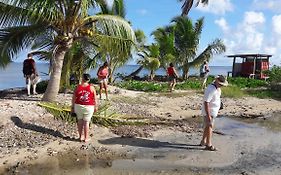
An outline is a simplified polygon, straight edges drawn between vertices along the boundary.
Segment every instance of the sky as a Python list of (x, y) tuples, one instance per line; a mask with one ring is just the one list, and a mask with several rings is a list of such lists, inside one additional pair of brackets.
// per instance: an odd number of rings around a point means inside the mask
[[(226, 57), (226, 55), (234, 54), (251, 53), (269, 54), (273, 55), (270, 60), (271, 65), (281, 65), (281, 0), (209, 0), (209, 4), (206, 6), (193, 7), (188, 16), (194, 21), (203, 16), (205, 20), (200, 43), (199, 52), (205, 49), (209, 43), (216, 39), (222, 39), (227, 48), (226, 52), (221, 55), (215, 55), (210, 62), (210, 65), (224, 66), (232, 66), (232, 59)], [(176, 0), (125, 0), (126, 10), (126, 18), (131, 22), (134, 29), (139, 29), (143, 30), (148, 38), (148, 43), (154, 42), (151, 34), (156, 28), (168, 25), (174, 17), (180, 15), (181, 11), (181, 3)], [(110, 4), (113, 0), (108, 0)]]
[[(209, 0), (209, 4), (206, 6), (193, 7), (188, 16), (194, 21), (204, 16), (204, 25), (200, 42), (199, 52), (205, 49), (206, 46), (217, 38), (223, 40), (223, 41), (227, 48), (226, 52), (220, 55), (215, 55), (210, 62), (210, 65), (217, 66), (232, 66), (232, 59), (226, 57), (226, 55), (236, 54), (251, 53), (270, 54), (274, 56), (270, 59), (271, 65), (281, 65), (281, 0)], [(181, 14), (181, 3), (176, 0), (124, 0), (126, 8), (126, 18), (131, 22), (133, 29), (140, 29), (144, 31), (148, 39), (146, 43), (150, 43), (154, 42), (151, 34), (155, 29), (169, 25), (172, 19)], [(23, 60), (25, 56), (19, 54), (19, 60)], [(110, 5), (113, 0), (107, 0)], [(128, 63), (133, 64), (134, 60)]]

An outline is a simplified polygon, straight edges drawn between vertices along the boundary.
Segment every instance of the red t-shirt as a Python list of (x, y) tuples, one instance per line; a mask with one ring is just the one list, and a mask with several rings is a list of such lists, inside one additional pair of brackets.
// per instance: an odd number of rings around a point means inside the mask
[(78, 86), (75, 93), (76, 98), (75, 100), (75, 104), (86, 105), (95, 105), (95, 99), (94, 94), (91, 90), (91, 86), (90, 85), (83, 87), (82, 85), (78, 85)]
[(173, 67), (168, 67), (167, 70), (168, 75), (170, 76), (174, 76), (174, 72), (175, 74), (174, 69)]

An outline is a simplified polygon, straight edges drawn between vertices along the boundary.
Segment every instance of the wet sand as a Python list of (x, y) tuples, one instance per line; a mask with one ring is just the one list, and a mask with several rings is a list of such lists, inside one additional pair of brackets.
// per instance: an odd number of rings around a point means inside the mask
[[(55, 119), (43, 109), (36, 106), (42, 95), (28, 97), (20, 93), (12, 93), (1, 96), (0, 103), (0, 136), (1, 140), (0, 159), (1, 172), (8, 168), (10, 174), (19, 173), (24, 174), (24, 170), (29, 171), (36, 170), (36, 166), (42, 168), (40, 162), (50, 162), (55, 165), (46, 165), (52, 168), (45, 168), (47, 174), (47, 169), (61, 170), (63, 174), (76, 172), (80, 165), (91, 167), (83, 173), (99, 173), (132, 174), (133, 171), (137, 174), (236, 174), (273, 174), (280, 171), (280, 135), (263, 127), (264, 125), (240, 123), (227, 118), (217, 119), (217, 132), (214, 136), (214, 143), (220, 150), (216, 152), (209, 152), (196, 145), (200, 142), (201, 132), (200, 107), (203, 94), (192, 91), (178, 91), (172, 94), (167, 93), (151, 94), (128, 91), (111, 87), (111, 108), (117, 112), (132, 117), (147, 118), (152, 121), (163, 121), (168, 124), (163, 125), (135, 126), (125, 126), (110, 128), (92, 125), (91, 130), (92, 141), (86, 145), (75, 140), (77, 137), (76, 126)], [(258, 99), (251, 97), (240, 99), (223, 99), (226, 108), (220, 111), (221, 115), (251, 120), (252, 123), (261, 119), (266, 121), (272, 115), (279, 115), (281, 101), (269, 99)], [(51, 159), (58, 160), (57, 156), (69, 157), (69, 150), (76, 154), (67, 167), (60, 161), (47, 161), (44, 159)], [(59, 99), (70, 104), (71, 94), (60, 94)], [(81, 151), (89, 156), (88, 163), (78, 163), (81, 161), (88, 162), (77, 154)], [(105, 160), (110, 166), (104, 167), (104, 161), (97, 163), (97, 160)]]

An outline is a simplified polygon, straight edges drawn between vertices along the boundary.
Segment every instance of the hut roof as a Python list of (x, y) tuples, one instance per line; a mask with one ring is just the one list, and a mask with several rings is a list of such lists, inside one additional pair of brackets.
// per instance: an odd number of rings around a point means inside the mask
[(267, 58), (272, 57), (272, 55), (264, 54), (238, 54), (234, 55), (229, 55), (226, 57), (234, 58), (234, 57), (249, 58), (249, 57), (252, 58), (253, 57), (260, 58), (264, 57), (262, 58)]

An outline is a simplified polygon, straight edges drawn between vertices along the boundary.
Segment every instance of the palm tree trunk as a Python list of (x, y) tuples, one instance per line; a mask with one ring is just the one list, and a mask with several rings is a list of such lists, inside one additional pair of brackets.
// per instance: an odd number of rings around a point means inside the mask
[(154, 70), (151, 70), (150, 75), (150, 80), (153, 80), (154, 78)]
[(189, 67), (184, 66), (183, 69), (182, 78), (185, 80), (187, 80), (189, 76)]
[(45, 101), (51, 102), (56, 101), (56, 98), (59, 91), (61, 76), (61, 72), (62, 70), (64, 57), (68, 48), (64, 47), (60, 49), (59, 48), (56, 54), (56, 58), (53, 58), (52, 66), (51, 68), (52, 72), (49, 80), (47, 88), (43, 96), (42, 100)]

